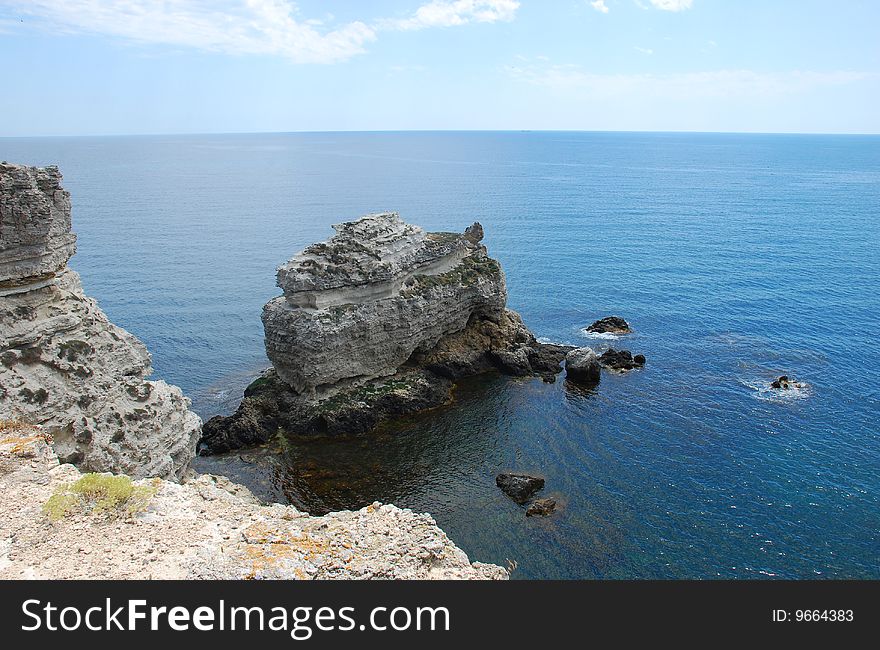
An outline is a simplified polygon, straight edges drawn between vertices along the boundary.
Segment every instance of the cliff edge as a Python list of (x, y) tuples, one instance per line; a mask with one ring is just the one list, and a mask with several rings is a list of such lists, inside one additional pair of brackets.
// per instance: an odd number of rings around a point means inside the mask
[[(61, 465), (46, 440), (48, 436), (37, 428), (0, 422), (0, 523), (0, 579), (507, 579), (508, 573), (499, 566), (470, 562), (464, 552), (453, 544), (429, 515), (376, 503), (356, 511), (336, 512), (313, 518), (288, 505), (262, 505), (244, 488), (221, 477), (205, 475), (181, 484), (159, 479), (144, 479), (131, 484), (123, 477), (83, 475), (72, 465)], [(113, 480), (138, 490), (139, 502), (114, 504), (91, 498), (100, 486)], [(81, 500), (62, 501), (73, 487), (87, 485)]]
[(144, 345), (130, 333), (112, 324), (94, 300), (85, 295), (78, 275), (66, 263), (75, 252), (75, 236), (71, 231), (70, 194), (61, 187), (61, 175), (56, 167), (38, 168), (0, 162), (0, 418), (38, 424), (51, 433), (58, 457), (85, 470), (122, 472), (138, 477), (159, 477), (179, 480), (187, 472), (200, 433), (201, 419), (188, 409), (189, 402), (177, 387), (146, 379), (151, 373), (151, 357)]

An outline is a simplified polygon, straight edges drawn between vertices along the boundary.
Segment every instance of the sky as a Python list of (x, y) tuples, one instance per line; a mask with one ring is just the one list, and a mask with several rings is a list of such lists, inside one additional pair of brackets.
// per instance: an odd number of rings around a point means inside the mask
[(0, 0), (0, 55), (4, 76), (0, 104), (0, 136), (141, 134), (377, 130), (579, 130), (880, 133), (880, 3), (875, 0), (413, 0)]

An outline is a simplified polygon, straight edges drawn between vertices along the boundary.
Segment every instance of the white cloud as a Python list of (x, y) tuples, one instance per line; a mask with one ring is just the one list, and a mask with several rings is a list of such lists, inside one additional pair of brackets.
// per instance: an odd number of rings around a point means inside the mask
[(404, 30), (512, 20), (519, 6), (516, 0), (433, 0), (419, 7), (410, 18), (392, 20), (354, 21), (330, 27), (324, 25), (335, 20), (331, 14), (322, 20), (301, 18), (296, 3), (287, 0), (0, 0), (0, 4), (10, 5), (26, 17), (38, 19), (41, 27), (65, 33), (92, 33), (112, 36), (136, 43), (181, 46), (205, 51), (232, 54), (283, 56), (294, 63), (333, 63), (347, 60), (366, 51), (366, 45), (376, 40), (382, 30)]
[(651, 4), (655, 7), (662, 10), (676, 12), (691, 8), (693, 0), (650, 0)]
[(589, 72), (576, 65), (540, 65), (507, 66), (508, 74), (520, 81), (557, 90), (576, 91), (592, 97), (657, 97), (664, 96), (683, 99), (714, 97), (769, 97), (806, 92), (819, 88), (838, 86), (865, 80), (876, 80), (880, 74), (852, 71), (817, 72), (813, 71), (794, 71), (783, 73), (766, 73), (747, 70), (725, 70), (664, 74), (602, 74)]
[(355, 21), (330, 29), (320, 29), (320, 24), (298, 18), (296, 6), (287, 0), (255, 0), (212, 2), (201, 0), (28, 0), (13, 3), (23, 13), (43, 20), (49, 28), (70, 33), (93, 33), (113, 36), (137, 43), (183, 46), (213, 52), (281, 55), (296, 63), (331, 63), (344, 60), (365, 51), (363, 46), (376, 38), (376, 30), (363, 22)]
[(597, 0), (590, 2), (590, 5), (597, 11), (601, 13), (607, 14), (609, 12), (609, 8), (605, 4), (605, 0)]
[(481, 23), (507, 22), (513, 20), (520, 4), (517, 0), (434, 0), (419, 7), (410, 17), (398, 19), (387, 19), (379, 22), (380, 27), (388, 29), (407, 30), (416, 30), (432, 27), (446, 27), (463, 25), (474, 22)]
[(634, 48), (635, 50), (647, 55), (653, 55), (654, 52), (653, 49), (640, 47), (641, 46), (635, 46)]

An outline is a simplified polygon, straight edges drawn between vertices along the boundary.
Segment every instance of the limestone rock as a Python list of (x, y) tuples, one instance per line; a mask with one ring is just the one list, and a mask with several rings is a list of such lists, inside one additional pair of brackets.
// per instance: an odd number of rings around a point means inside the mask
[(600, 365), (599, 360), (595, 352), (590, 347), (581, 347), (568, 352), (565, 363), (567, 378), (574, 382), (586, 384), (596, 384), (600, 379)]
[(81, 478), (79, 471), (71, 465), (60, 465), (41, 430), (0, 431), (0, 522), (0, 579), (40, 578), (54, 579), (507, 579), (508, 573), (499, 566), (472, 562), (428, 516), (377, 502), (355, 511), (335, 512), (316, 518), (282, 504), (261, 505), (246, 489), (218, 476), (202, 475), (180, 484), (155, 478), (136, 482), (154, 491), (144, 510), (132, 516), (73, 512), (53, 523), (41, 511), (42, 506), (58, 487)]
[(427, 233), (419, 227), (404, 223), (396, 213), (370, 214), (356, 221), (334, 226), (338, 234), (326, 242), (312, 245), (279, 268), (277, 280), (285, 295), (268, 302), (263, 311), (267, 355), (281, 378), (297, 392), (324, 393), (373, 378), (393, 375), (415, 352), (431, 350), (443, 336), (464, 329), (473, 314), (499, 319), (506, 301), (505, 280), (499, 264), (487, 256), (486, 250), (473, 236), (451, 233)]
[(463, 233), (429, 233), (402, 221), (396, 213), (381, 213), (335, 226), (337, 234), (328, 241), (310, 246), (278, 269), (278, 283), (285, 293), (265, 306), (263, 314), (267, 354), (275, 366), (258, 388), (249, 388), (236, 414), (216, 417), (205, 424), (199, 453), (216, 453), (265, 441), (280, 431), (287, 434), (359, 433), (370, 430), (383, 420), (440, 405), (449, 399), (452, 381), (492, 370), (515, 376), (537, 375), (553, 382), (570, 347), (539, 343), (514, 311), (506, 309), (505, 278), (498, 262), (488, 257), (480, 224), (473, 224)]
[(23, 282), (28, 283), (46, 280), (64, 268), (68, 260), (75, 252), (76, 237), (71, 231), (69, 193), (60, 186), (61, 175), (57, 167), (35, 168), (1, 162), (0, 167), (0, 296), (4, 295), (6, 290)]
[(551, 382), (560, 371), (560, 364), (571, 347), (539, 343), (517, 313), (506, 308), (501, 314), (492, 318), (473, 316), (465, 328), (442, 338), (432, 349), (426, 352), (417, 352), (409, 359), (412, 363), (454, 380), (494, 370), (513, 376), (540, 375)]
[(201, 423), (178, 388), (161, 381), (146, 381), (151, 372), (151, 357), (142, 343), (128, 332), (112, 324), (94, 300), (85, 296), (78, 275), (65, 265), (74, 248), (74, 237), (70, 232), (70, 205), (67, 193), (61, 187), (58, 169), (0, 165), (0, 225), (0, 272), (5, 283), (0, 294), (0, 418), (21, 420), (41, 425), (54, 436), (56, 451), (62, 459), (89, 470), (125, 472), (137, 477), (154, 476), (181, 479), (194, 455)]

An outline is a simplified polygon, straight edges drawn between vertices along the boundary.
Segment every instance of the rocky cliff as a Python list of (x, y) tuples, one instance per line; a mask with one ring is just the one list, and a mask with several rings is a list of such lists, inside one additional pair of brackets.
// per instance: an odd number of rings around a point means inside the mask
[(151, 373), (151, 357), (143, 344), (128, 332), (112, 324), (93, 299), (85, 296), (78, 275), (66, 266), (75, 249), (75, 235), (71, 233), (70, 195), (61, 187), (61, 175), (56, 167), (39, 168), (0, 163), (0, 418), (22, 420), (43, 426), (53, 437), (58, 457), (88, 470), (124, 472), (137, 477), (155, 476), (179, 480), (187, 470), (200, 432), (201, 420), (188, 409), (189, 403), (177, 387), (146, 379)]
[(404, 223), (396, 213), (382, 213), (334, 226), (337, 234), (326, 242), (312, 245), (279, 268), (276, 281), (285, 294), (269, 302), (262, 311), (267, 354), (280, 378), (297, 392), (325, 394), (374, 378), (393, 375), (415, 352), (431, 350), (443, 336), (463, 329), (473, 315), (499, 320), (506, 300), (505, 279), (497, 262), (489, 257), (481, 242), (482, 230), (477, 223), (465, 233), (427, 233), (419, 227)]
[(284, 293), (264, 306), (263, 319), (267, 354), (274, 367), (250, 387), (234, 416), (213, 418), (205, 425), (201, 448), (204, 454), (266, 441), (275, 434), (354, 433), (369, 430), (384, 419), (438, 405), (448, 400), (455, 379), (492, 370), (518, 376), (539, 375), (552, 382), (569, 347), (539, 344), (517, 314), (507, 309), (505, 279), (499, 263), (487, 255), (481, 224), (475, 223), (462, 233), (428, 232), (402, 221), (398, 213), (380, 213), (334, 226), (337, 234), (325, 242), (311, 245), (278, 269), (277, 283)]
[(92, 502), (48, 516), (46, 505), (84, 478), (72, 465), (60, 465), (52, 449), (45, 442), (45, 432), (0, 421), (0, 535), (0, 579), (34, 578), (57, 579), (507, 579), (508, 573), (499, 566), (470, 562), (465, 553), (453, 544), (429, 515), (376, 503), (356, 511), (336, 512), (313, 518), (288, 505), (260, 505), (246, 489), (220, 477), (203, 475), (182, 484), (156, 479), (136, 481), (134, 485), (146, 497), (133, 512), (126, 504), (98, 509)]

